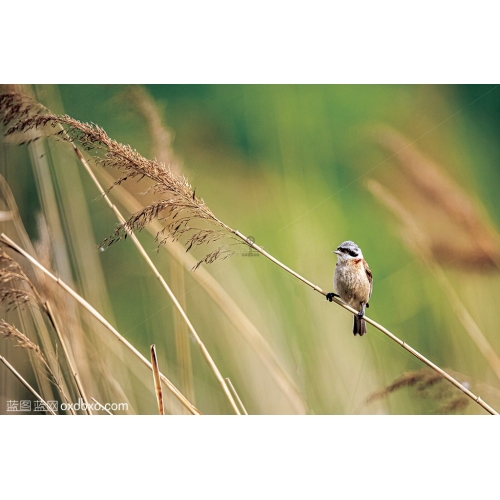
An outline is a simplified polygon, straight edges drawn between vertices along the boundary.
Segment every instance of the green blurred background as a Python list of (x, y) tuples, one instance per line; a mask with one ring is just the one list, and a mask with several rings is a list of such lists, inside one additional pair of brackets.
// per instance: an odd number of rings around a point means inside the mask
[[(353, 240), (361, 247), (374, 275), (374, 287), (368, 315), (444, 369), (449, 369), (493, 406), (500, 404), (499, 380), (459, 320), (442, 287), (419, 256), (405, 243), (398, 219), (367, 190), (366, 181), (375, 180), (401, 199), (426, 231), (436, 208), (410, 199), (419, 190), (399, 170), (394, 155), (374, 143), (372, 129), (382, 123), (402, 135), (461, 188), (494, 229), (500, 226), (499, 188), (500, 184), (500, 87), (490, 86), (348, 85), (145, 85), (175, 137), (173, 147), (183, 162), (183, 173), (214, 213), (228, 225), (252, 237), (272, 255), (325, 290), (330, 292), (336, 257), (331, 253), (342, 241)], [(405, 372), (423, 369), (421, 363), (370, 325), (366, 337), (352, 337), (352, 317), (261, 256), (249, 259), (239, 255), (207, 267), (267, 340), (298, 387), (303, 405), (302, 411), (290, 403), (251, 348), (188, 272), (184, 273), (186, 311), (225, 377), (230, 377), (250, 414), (312, 413), (317, 414), (436, 413), (459, 392), (443, 383), (427, 391), (406, 387), (370, 404), (367, 397), (385, 388)], [(161, 369), (178, 385), (180, 368), (176, 353), (172, 305), (127, 239), (99, 253), (96, 246), (112, 232), (117, 222), (90, 182), (72, 159), (63, 168), (78, 170), (90, 219), (90, 239), (103, 272), (107, 297), (104, 313), (145, 356), (153, 342), (157, 347)], [(111, 85), (32, 86), (37, 98), (54, 111), (100, 125), (114, 139), (151, 158), (153, 147), (147, 124), (128, 99), (125, 86)], [(498, 266), (479, 271), (448, 263), (441, 268), (494, 351), (500, 352), (496, 308), (500, 296)], [(26, 149), (4, 145), (1, 173), (11, 186), (27, 231), (33, 241), (38, 238), (35, 216), (41, 205)], [(231, 409), (194, 343), (190, 342), (195, 405), (204, 413), (232, 413)], [(133, 413), (155, 413), (155, 399), (146, 374), (143, 383), (130, 374), (122, 389), (133, 396)], [(171, 272), (164, 249), (157, 254), (154, 239), (144, 232), (139, 237), (168, 280)], [(455, 231), (436, 215), (437, 233), (453, 243)], [(91, 355), (105, 359), (119, 348), (110, 341)], [(83, 258), (72, 260), (73, 278), (79, 284), (78, 266), (86, 266)], [(472, 402), (460, 412), (485, 413)], [(82, 231), (81, 227), (67, 223), (65, 233)], [(132, 183), (130, 189), (137, 194), (146, 187)], [(196, 258), (204, 257), (204, 248), (194, 250)]]

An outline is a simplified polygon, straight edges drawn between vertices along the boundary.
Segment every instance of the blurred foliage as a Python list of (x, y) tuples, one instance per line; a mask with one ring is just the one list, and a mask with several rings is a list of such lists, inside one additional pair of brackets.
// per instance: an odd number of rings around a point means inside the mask
[[(335, 257), (331, 252), (344, 240), (353, 240), (361, 247), (374, 275), (374, 291), (367, 314), (443, 368), (457, 371), (493, 407), (500, 405), (499, 381), (468, 335), (430, 271), (403, 241), (397, 219), (366, 190), (366, 180), (374, 179), (409, 199), (417, 189), (399, 174), (394, 158), (372, 141), (371, 128), (382, 123), (399, 132), (428, 158), (432, 158), (471, 198), (498, 229), (500, 218), (498, 199), (500, 148), (497, 138), (500, 126), (500, 88), (489, 86), (340, 85), (158, 85), (146, 86), (175, 135), (174, 150), (183, 160), (185, 175), (216, 216), (250, 237), (283, 262), (327, 291), (331, 291)], [(351, 317), (265, 259), (236, 256), (208, 268), (268, 340), (300, 387), (308, 412), (322, 414), (383, 413), (437, 413), (440, 403), (416, 396), (405, 387), (376, 402), (368, 403), (369, 395), (382, 390), (407, 371), (420, 370), (422, 364), (369, 325), (367, 337), (354, 338), (351, 333)], [(143, 354), (155, 342), (161, 367), (176, 384), (179, 376), (175, 351), (172, 306), (128, 240), (97, 254), (103, 269), (113, 317), (118, 328)], [(187, 273), (186, 294), (187, 312), (225, 376), (230, 377), (250, 413), (291, 413), (290, 407), (246, 344), (236, 339), (228, 321)], [(110, 85), (35, 86), (36, 96), (52, 110), (103, 126), (109, 136), (151, 157), (152, 145), (144, 119), (124, 96), (125, 87)], [(495, 313), (499, 292), (498, 268), (481, 273), (452, 266), (445, 268), (448, 278), (495, 351), (500, 352)], [(29, 235), (34, 241), (38, 237), (33, 215), (41, 209), (25, 148), (4, 147), (1, 172), (11, 186)], [(203, 413), (231, 413), (228, 405), (195, 345), (191, 342), (196, 404)], [(113, 231), (116, 222), (87, 178), (80, 174), (90, 212), (93, 235), (88, 235), (95, 247)], [(152, 381), (147, 401), (137, 405), (141, 412), (154, 413), (155, 404)], [(156, 255), (154, 239), (142, 232), (139, 236), (151, 255)], [(168, 279), (170, 271), (162, 250), (154, 260)], [(462, 411), (482, 413), (472, 402)], [(137, 194), (143, 189), (140, 183), (128, 187)], [(140, 392), (140, 386), (132, 380), (129, 389)], [(412, 213), (417, 219), (429, 216), (417, 210)]]

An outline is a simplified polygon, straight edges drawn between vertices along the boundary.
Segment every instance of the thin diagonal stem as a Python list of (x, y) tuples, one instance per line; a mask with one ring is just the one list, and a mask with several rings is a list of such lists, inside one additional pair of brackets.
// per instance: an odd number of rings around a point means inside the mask
[(19, 373), (4, 357), (0, 355), (0, 359), (4, 364), (32, 394), (40, 401), (44, 404), (44, 408), (51, 414), (56, 415), (54, 411), (51, 409), (47, 403), (35, 390)]
[(93, 397), (91, 399), (104, 411), (108, 413), (109, 415), (113, 415), (113, 413), (108, 410), (98, 401)]
[(444, 295), (449, 302), (458, 318), (471, 338), (498, 378), (500, 379), (500, 359), (495, 351), (451, 285), (442, 268), (436, 260), (428, 250), (432, 246), (428, 239), (427, 235), (420, 229), (416, 221), (412, 215), (390, 192), (377, 182), (372, 180), (368, 184), (368, 189), (385, 205), (396, 214), (403, 223), (409, 229), (413, 236), (414, 243), (421, 258), (428, 267), (444, 291)]
[[(9, 247), (22, 255), (47, 276), (55, 282), (78, 302), (104, 326), (123, 344), (130, 350), (152, 371), (152, 364), (126, 339), (94, 308), (70, 287), (59, 278), (56, 277), (44, 267), (34, 258), (20, 247), (3, 233), (0, 233), (0, 240)], [(160, 373), (160, 377), (165, 384), (185, 407), (193, 414), (201, 414), (198, 409), (194, 407), (172, 383), (167, 377)]]
[[(478, 396), (474, 394), (458, 381), (407, 344), (401, 340), (384, 327), (369, 318), (365, 315), (364, 320), (376, 328), (428, 366), (434, 370), (459, 389), (488, 412), (493, 415), (498, 415), (498, 412), (491, 407)], [(314, 284), (283, 264), (262, 248), (246, 237), (240, 231), (233, 231), (234, 234), (255, 250), (259, 252), (280, 267), (291, 274), (298, 279), (309, 286), (314, 290), (326, 297), (327, 293), (323, 291), (320, 287)], [(359, 312), (338, 299), (334, 297), (333, 301), (356, 316)]]
[(72, 359), (67, 349), (66, 344), (63, 338), (62, 334), (54, 316), (52, 309), (49, 302), (45, 302), (46, 311), (50, 321), (55, 331), (61, 345), (66, 358), (73, 377), (78, 391), (81, 397), (86, 404), (85, 406), (85, 410), (88, 415), (92, 414), (89, 403), (87, 398), (78, 373), (74, 366)]
[[(280, 360), (265, 338), (247, 315), (242, 311), (234, 300), (212, 275), (204, 267), (200, 267), (192, 275), (199, 285), (205, 289), (208, 295), (215, 302), (241, 335), (257, 353), (264, 364), (273, 376), (275, 381), (287, 397), (296, 412), (302, 414), (306, 411), (302, 396), (296, 384), (282, 365)], [(189, 270), (197, 264), (197, 260), (186, 251), (179, 242), (174, 241), (164, 246), (172, 257)], [(130, 213), (141, 211), (142, 206), (132, 195), (121, 186), (116, 186), (113, 191), (120, 202)], [(154, 237), (164, 228), (157, 219), (152, 221), (146, 228)], [(111, 185), (114, 179), (106, 171), (101, 169), (97, 172), (104, 184)]]
[(134, 233), (126, 226), (126, 220), (116, 206), (112, 202), (100, 184), (87, 162), (83, 157), (81, 153), (76, 147), (72, 141), (71, 143), (74, 150), (79, 159), (108, 205), (113, 211), (118, 219), (124, 226), (137, 249), (171, 299), (192, 334), (204, 357), (216, 377), (236, 414), (241, 414), (228, 386), (208, 351), (179, 302), (143, 247)]
[(244, 414), (244, 415), (248, 415), (248, 413), (240, 398), (233, 385), (230, 379), (228, 378), (226, 378), (226, 380), (233, 393), (239, 404)]

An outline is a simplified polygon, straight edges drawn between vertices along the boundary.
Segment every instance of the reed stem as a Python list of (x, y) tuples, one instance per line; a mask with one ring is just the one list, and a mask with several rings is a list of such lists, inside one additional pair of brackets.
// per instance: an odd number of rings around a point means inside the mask
[[(3, 233), (0, 233), (0, 240), (9, 247), (22, 255), (47, 276), (62, 288), (78, 302), (105, 327), (124, 345), (131, 351), (152, 371), (152, 364), (127, 340), (94, 308), (70, 287), (59, 278), (56, 277), (51, 273), (34, 258), (20, 247)], [(183, 405), (193, 414), (201, 415), (201, 412), (188, 401), (184, 396), (170, 381), (167, 377), (160, 373), (161, 379)]]
[[(128, 234), (141, 255), (171, 299), (193, 336), (209, 366), (215, 375), (236, 414), (241, 414), (226, 383), (204, 343), (202, 341), (188, 317), (174, 294), (154, 264), (135, 234), (131, 230), (127, 228)], [(72, 141), (69, 139), (75, 152), (79, 159), (108, 205), (113, 211), (121, 224), (127, 223), (119, 210), (112, 202), (100, 184), (84, 157)]]
[(157, 400), (159, 414), (164, 415), (163, 395), (161, 386), (161, 382), (160, 378), (155, 345), (153, 344), (150, 348), (152, 366), (153, 368), (153, 377), (155, 388), (155, 392)]
[(63, 350), (76, 385), (78, 391), (82, 399), (86, 403), (85, 410), (88, 415), (92, 414), (89, 403), (82, 385), (80, 379), (78, 372), (74, 366), (73, 361), (69, 353), (64, 340), (61, 332), (55, 319), (52, 309), (48, 300), (45, 304), (45, 309), (50, 321), (53, 326), (55, 331)]
[[(397, 337), (384, 327), (369, 318), (365, 315), (364, 320), (376, 328), (428, 366), (437, 372), (488, 412), (493, 415), (498, 415), (498, 412), (480, 398), (467, 389), (467, 388), (439, 367), (403, 341)], [(240, 231), (231, 231), (253, 249), (259, 252), (280, 267), (294, 276), (301, 281), (309, 286), (314, 290), (326, 297), (327, 293), (319, 287), (292, 270), (245, 236)], [(355, 315), (359, 312), (354, 309), (335, 297), (334, 296), (333, 301), (334, 302)]]
[(0, 355), (0, 359), (4, 364), (18, 379), (37, 399), (43, 403), (46, 410), (53, 415), (57, 414), (50, 408), (48, 404), (35, 390), (19, 373), (4, 357)]

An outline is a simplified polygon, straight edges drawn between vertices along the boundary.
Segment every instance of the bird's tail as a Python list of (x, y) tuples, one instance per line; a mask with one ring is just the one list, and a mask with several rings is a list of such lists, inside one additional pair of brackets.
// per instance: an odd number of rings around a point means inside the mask
[(366, 332), (366, 323), (364, 319), (360, 319), (357, 315), (354, 315), (353, 332), (354, 335), (358, 335), (363, 336)]

